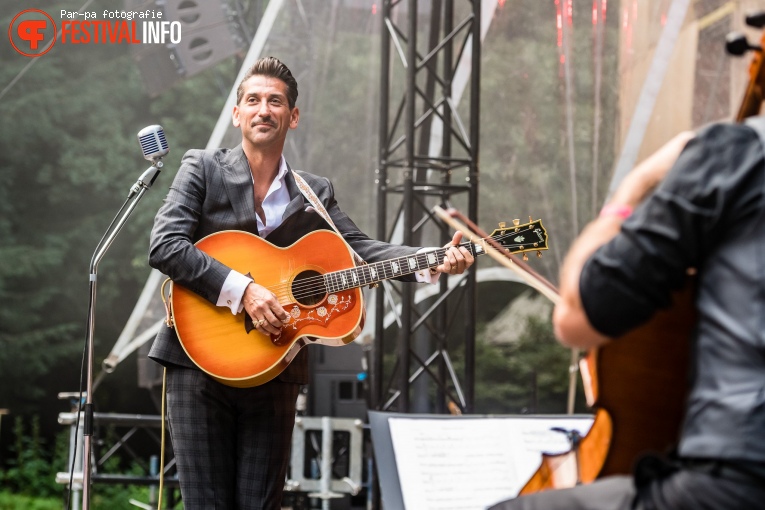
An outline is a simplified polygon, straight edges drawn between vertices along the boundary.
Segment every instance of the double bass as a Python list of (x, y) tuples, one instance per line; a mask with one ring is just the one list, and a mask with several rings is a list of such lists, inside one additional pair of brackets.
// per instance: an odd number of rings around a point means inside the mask
[[(669, 451), (678, 442), (688, 388), (688, 372), (692, 333), (696, 315), (694, 304), (694, 278), (690, 275), (685, 288), (673, 296), (673, 304), (669, 309), (659, 312), (646, 324), (604, 346), (590, 350), (580, 362), (580, 369), (588, 405), (596, 411), (593, 423), (585, 437), (575, 439), (576, 445), (570, 452), (556, 455), (544, 455), (540, 467), (519, 493), (523, 495), (550, 489), (571, 487), (580, 483), (588, 483), (605, 476), (631, 473), (635, 461), (645, 453)], [(765, 91), (765, 66), (763, 60), (764, 35), (759, 46), (751, 46), (743, 35), (729, 35), (726, 46), (730, 54), (739, 55), (751, 50), (756, 52), (749, 67), (749, 77), (746, 91), (736, 117), (737, 123), (760, 113)], [(747, 24), (759, 28), (765, 27), (765, 12), (747, 17)]]

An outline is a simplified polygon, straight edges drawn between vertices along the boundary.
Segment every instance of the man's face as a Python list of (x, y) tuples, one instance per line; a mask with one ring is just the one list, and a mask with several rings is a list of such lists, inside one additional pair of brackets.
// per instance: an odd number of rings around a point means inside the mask
[(299, 117), (299, 112), (297, 106), (290, 110), (288, 101), (286, 83), (276, 78), (260, 75), (254, 75), (243, 83), (243, 94), (240, 103), (234, 107), (233, 116), (233, 125), (241, 129), (244, 140), (256, 148), (282, 147), (286, 138), (287, 130), (297, 128)]

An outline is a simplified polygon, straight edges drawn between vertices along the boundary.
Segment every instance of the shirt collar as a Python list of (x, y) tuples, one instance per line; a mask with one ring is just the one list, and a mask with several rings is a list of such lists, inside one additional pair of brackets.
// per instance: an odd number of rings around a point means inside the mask
[[(267, 195), (274, 191), (278, 189), (283, 185), (285, 177), (289, 169), (289, 168), (283, 155), (280, 155), (279, 168), (277, 174), (275, 178), (272, 182)], [(254, 177), (251, 170), (250, 171), (251, 180), (254, 184)], [(249, 170), (249, 161), (247, 161), (248, 165)]]

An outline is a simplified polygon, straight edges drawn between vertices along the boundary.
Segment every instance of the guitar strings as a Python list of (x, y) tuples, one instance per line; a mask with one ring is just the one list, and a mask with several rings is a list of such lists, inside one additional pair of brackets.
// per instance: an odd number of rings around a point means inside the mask
[[(297, 299), (326, 294), (327, 290), (325, 283), (327, 276), (341, 273), (344, 271), (352, 271), (361, 269), (365, 266), (360, 266), (356, 268), (351, 268), (302, 279), (297, 282), (293, 282), (293, 296)], [(516, 232), (515, 231), (497, 236), (495, 239), (500, 240), (514, 235), (516, 236), (530, 231), (530, 229)], [(289, 285), (288, 283), (283, 283), (273, 287), (277, 292), (286, 290)], [(434, 251), (437, 253), (445, 253), (446, 248), (442, 248)], [(349, 288), (360, 287), (366, 285), (366, 283), (359, 285), (355, 285)], [(460, 246), (468, 246), (472, 243), (468, 242)], [(417, 254), (417, 256), (421, 256), (431, 252)], [(409, 257), (402, 257), (397, 260), (405, 259)], [(386, 273), (383, 279), (389, 278)], [(519, 244), (516, 246), (523, 246)]]
[[(297, 300), (327, 294), (326, 277), (334, 274), (338, 274), (344, 271), (351, 271), (361, 269), (365, 266), (360, 266), (306, 278), (292, 282), (293, 297)], [(290, 288), (290, 283), (285, 282), (267, 288), (276, 294), (285, 294), (286, 290)], [(512, 232), (503, 234), (493, 238), (499, 240), (531, 231), (529, 230), (524, 231)], [(445, 253), (446, 248), (441, 248), (433, 251), (437, 253), (441, 252)], [(366, 284), (352, 286), (348, 288), (354, 288), (366, 285)], [(469, 246), (471, 242), (461, 244), (461, 246)], [(426, 255), (434, 252), (427, 252), (416, 255)], [(402, 257), (397, 260), (405, 259), (409, 257)], [(388, 279), (387, 275), (381, 279)], [(391, 259), (392, 262), (397, 259)]]
[[(365, 266), (361, 265), (354, 268), (349, 268), (293, 281), (292, 284), (285, 282), (266, 288), (278, 296), (281, 295), (287, 296), (287, 291), (291, 288), (294, 299), (298, 301), (315, 296), (321, 296), (328, 293), (326, 277), (333, 275), (338, 275), (345, 271), (354, 271), (363, 270)], [(531, 231), (531, 229), (517, 231), (510, 231), (491, 238), (499, 241), (514, 236), (526, 233)], [(425, 256), (432, 253), (445, 253), (447, 248), (440, 248), (431, 252), (427, 252), (416, 254), (415, 256)], [(370, 283), (382, 280), (388, 279), (387, 271), (378, 272), (378, 274), (382, 273), (384, 277), (379, 279), (375, 278)], [(409, 256), (399, 258), (381, 262), (389, 262), (399, 260), (407, 260)], [(366, 266), (371, 272), (374, 266), (381, 263), (377, 262)], [(478, 243), (467, 242), (459, 245), (465, 247)], [(363, 287), (367, 283), (359, 285), (355, 285), (349, 288)], [(523, 246), (520, 242), (512, 247)], [(480, 241), (486, 241), (485, 237)]]

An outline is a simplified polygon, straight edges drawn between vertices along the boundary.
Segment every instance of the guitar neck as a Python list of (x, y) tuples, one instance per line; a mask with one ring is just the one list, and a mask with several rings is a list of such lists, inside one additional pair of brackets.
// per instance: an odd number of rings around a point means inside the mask
[[(435, 250), (363, 265), (348, 269), (323, 274), (326, 287), (329, 292), (337, 292), (374, 284), (382, 281), (401, 277), (419, 271), (437, 267), (441, 264), (448, 248), (441, 248)], [(481, 245), (469, 242), (458, 245), (467, 249), (474, 257), (486, 253)]]
[[(393, 279), (419, 271), (434, 268), (441, 264), (448, 248), (439, 248), (434, 250), (359, 266), (343, 270), (327, 273), (323, 275), (325, 287), (328, 292), (337, 292), (375, 284), (385, 280)], [(495, 241), (506, 253), (519, 253), (529, 251), (536, 251), (541, 257), (541, 250), (547, 250), (547, 234), (540, 220), (532, 221), (530, 217), (530, 222), (520, 226), (516, 219), (513, 226), (507, 227), (503, 223), (487, 238)], [(483, 239), (476, 243), (468, 241), (460, 244), (459, 247), (464, 247), (475, 257), (486, 253), (484, 246), (487, 239)]]

